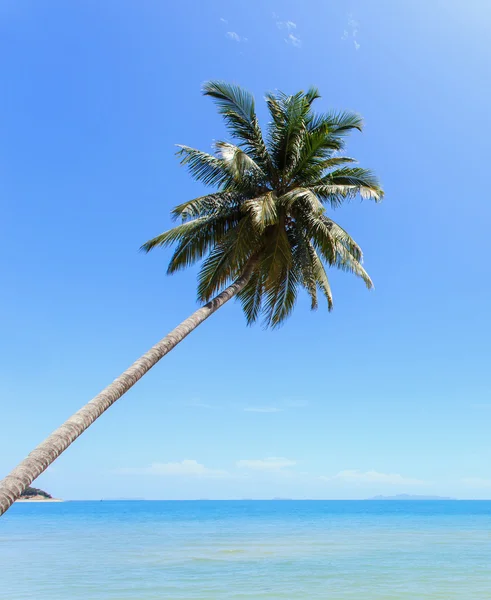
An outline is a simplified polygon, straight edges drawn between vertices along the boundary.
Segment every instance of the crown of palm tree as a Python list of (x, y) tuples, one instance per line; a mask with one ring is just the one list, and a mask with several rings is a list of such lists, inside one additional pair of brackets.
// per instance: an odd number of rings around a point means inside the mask
[(222, 82), (208, 82), (202, 92), (215, 100), (234, 143), (221, 141), (215, 143), (215, 155), (182, 145), (178, 153), (194, 178), (217, 190), (209, 194), (183, 203), (173, 209), (172, 215), (182, 223), (149, 241), (142, 247), (146, 252), (156, 247), (177, 244), (168, 268), (170, 274), (204, 258), (199, 275), (198, 294), (199, 301), (206, 301), (248, 269), (251, 274), (247, 284), (238, 294), (248, 323), (254, 323), (262, 314), (266, 326), (279, 326), (293, 310), (299, 288), (303, 287), (310, 295), (312, 310), (318, 306), (318, 292), (324, 295), (330, 311), (334, 303), (325, 266), (337, 267), (361, 277), (369, 289), (373, 284), (362, 265), (362, 250), (345, 230), (326, 215), (326, 207), (334, 208), (357, 195), (379, 201), (384, 195), (379, 183), (372, 171), (348, 165), (357, 161), (339, 154), (345, 147), (344, 139), (353, 129), (362, 130), (361, 116), (350, 112), (320, 114), (313, 112), (312, 105), (320, 96), (316, 88), (290, 96), (279, 92), (265, 96), (271, 119), (264, 138), (256, 116), (254, 97), (242, 88)]

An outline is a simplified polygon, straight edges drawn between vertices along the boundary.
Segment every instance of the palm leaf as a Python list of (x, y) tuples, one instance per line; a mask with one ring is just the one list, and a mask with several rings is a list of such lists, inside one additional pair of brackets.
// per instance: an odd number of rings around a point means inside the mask
[(339, 112), (333, 112), (321, 114), (312, 114), (308, 124), (309, 131), (315, 131), (319, 129), (327, 130), (328, 134), (334, 136), (345, 136), (355, 129), (361, 132), (363, 129), (363, 120), (361, 116), (356, 113), (348, 111), (343, 111)]
[(181, 164), (187, 166), (189, 171), (195, 180), (202, 182), (206, 185), (221, 186), (232, 180), (231, 175), (224, 160), (209, 154), (187, 146), (177, 145), (180, 149), (177, 153), (181, 157)]
[(302, 135), (306, 128), (306, 118), (310, 110), (310, 104), (303, 91), (290, 97), (280, 93), (266, 95), (266, 101), (272, 117), (272, 122), (269, 129), (269, 142), (273, 163), (277, 169), (292, 172), (300, 157), (302, 146)]
[(256, 249), (256, 237), (249, 218), (243, 217), (237, 225), (221, 238), (211, 251), (209, 256), (203, 263), (198, 278), (198, 298), (203, 301), (207, 301), (222, 287), (239, 274)]
[(239, 211), (230, 211), (197, 218), (177, 226), (150, 240), (141, 247), (143, 251), (148, 252), (156, 247), (165, 247), (177, 242), (177, 246), (169, 263), (168, 274), (189, 266), (201, 259), (208, 252), (230, 231), (234, 231), (239, 222), (241, 216)]
[(315, 249), (320, 252), (323, 258), (331, 265), (335, 263), (337, 254), (335, 241), (331, 233), (330, 228), (323, 219), (321, 215), (317, 214), (305, 207), (300, 207), (295, 212), (295, 221), (302, 228), (307, 239), (309, 239)]
[(355, 198), (358, 194), (364, 199), (373, 199), (380, 202), (384, 195), (377, 178), (371, 171), (361, 168), (351, 168), (345, 167), (334, 171), (330, 173), (311, 186), (309, 188), (322, 199), (330, 203), (335, 206), (347, 198)]
[(321, 220), (325, 223), (328, 228), (332, 238), (343, 245), (354, 259), (362, 263), (363, 259), (362, 249), (344, 229), (328, 217), (322, 216)]
[(263, 293), (263, 274), (258, 268), (253, 274), (248, 283), (238, 295), (238, 298), (241, 303), (248, 325), (251, 325), (256, 322), (261, 312)]
[(319, 287), (325, 296), (328, 303), (328, 309), (330, 312), (333, 308), (333, 300), (332, 293), (329, 281), (323, 264), (314, 249), (313, 262), (313, 268), (317, 283)]
[(311, 298), (311, 310), (318, 308), (317, 295), (317, 283), (313, 266), (313, 253), (315, 252), (310, 243), (305, 237), (302, 230), (297, 225), (291, 228), (290, 234), (293, 238), (292, 250), (293, 256), (293, 261), (297, 266), (301, 274), (302, 283)]
[(340, 138), (331, 136), (320, 128), (318, 131), (312, 132), (306, 130), (303, 136), (299, 159), (296, 164), (290, 175), (291, 180), (300, 185), (311, 183), (323, 177), (326, 170), (345, 163), (355, 162), (353, 159), (340, 157), (332, 157), (333, 153), (341, 151), (344, 147), (344, 143)]
[(281, 196), (277, 201), (278, 205), (285, 208), (287, 212), (293, 213), (293, 215), (296, 215), (297, 209), (310, 212), (315, 216), (320, 216), (326, 211), (318, 198), (311, 190), (307, 188), (297, 187)]
[(372, 290), (373, 286), (373, 282), (363, 267), (349, 252), (347, 248), (338, 242), (336, 242), (336, 248), (337, 254), (336, 267), (343, 271), (351, 273), (359, 277), (364, 281), (367, 288)]
[(252, 94), (238, 86), (219, 81), (209, 81), (203, 87), (203, 94), (214, 99), (218, 107), (219, 112), (223, 117), (227, 127), (233, 136), (241, 143), (264, 172), (271, 173), (271, 162), (264, 142), (255, 111), (255, 102)]
[(277, 328), (289, 316), (293, 309), (297, 297), (298, 279), (295, 267), (291, 268), (284, 267), (278, 277), (274, 281), (270, 281), (266, 286), (265, 293), (264, 324), (267, 327)]
[(274, 192), (269, 192), (262, 196), (245, 201), (242, 206), (242, 209), (250, 214), (253, 225), (257, 232), (261, 233), (268, 227), (277, 223), (278, 219), (278, 215), (276, 203), (276, 197)]
[(261, 257), (261, 268), (265, 274), (266, 282), (274, 282), (279, 278), (281, 273), (290, 268), (292, 264), (292, 254), (289, 239), (285, 229), (280, 225), (269, 228), (265, 233), (264, 246)]
[(221, 156), (221, 158), (227, 166), (227, 168), (236, 181), (245, 178), (250, 178), (256, 184), (265, 180), (265, 174), (257, 163), (245, 152), (237, 146), (226, 142), (221, 141), (214, 144)]
[(190, 219), (203, 216), (208, 216), (212, 214), (216, 214), (222, 211), (226, 211), (236, 207), (238, 208), (241, 197), (238, 193), (228, 192), (219, 192), (196, 198), (176, 206), (171, 212), (173, 220), (180, 218), (184, 221)]

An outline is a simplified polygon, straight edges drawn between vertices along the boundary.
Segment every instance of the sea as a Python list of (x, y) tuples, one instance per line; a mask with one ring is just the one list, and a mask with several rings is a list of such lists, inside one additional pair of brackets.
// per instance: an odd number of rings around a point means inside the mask
[(273, 501), (117, 501), (16, 504), (0, 520), (0, 599), (5, 600), (215, 600), (219, 599), (262, 600), (324, 599), (335, 600), (491, 600), (491, 501)]

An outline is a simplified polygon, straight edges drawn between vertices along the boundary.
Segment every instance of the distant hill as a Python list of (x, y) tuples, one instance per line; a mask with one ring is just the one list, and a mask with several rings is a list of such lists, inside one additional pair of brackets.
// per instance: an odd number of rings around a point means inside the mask
[(402, 500), (454, 500), (454, 498), (449, 497), (417, 495), (403, 494), (391, 496), (385, 496), (381, 495), (368, 499), (371, 500), (395, 500), (393, 501)]
[(31, 499), (29, 498), (38, 497), (42, 497), (46, 499), (52, 499), (52, 496), (46, 492), (40, 489), (31, 487), (29, 487), (21, 493), (21, 498)]

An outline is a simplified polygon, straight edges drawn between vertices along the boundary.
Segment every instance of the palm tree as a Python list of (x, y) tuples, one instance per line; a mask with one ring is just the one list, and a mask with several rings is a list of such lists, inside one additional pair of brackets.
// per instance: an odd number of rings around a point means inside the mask
[(310, 296), (312, 309), (318, 306), (318, 293), (326, 297), (328, 310), (334, 305), (325, 266), (335, 267), (358, 275), (370, 289), (373, 285), (362, 265), (362, 251), (348, 233), (327, 215), (326, 208), (334, 208), (357, 195), (379, 201), (384, 193), (371, 171), (349, 165), (355, 161), (340, 154), (344, 147), (344, 137), (353, 130), (362, 130), (362, 119), (351, 112), (317, 114), (311, 107), (320, 94), (315, 88), (289, 96), (282, 93), (267, 94), (266, 101), (271, 117), (265, 139), (258, 122), (253, 96), (239, 87), (221, 82), (209, 82), (204, 87), (204, 95), (214, 98), (231, 137), (236, 143), (222, 141), (215, 143), (215, 154), (210, 154), (185, 146), (180, 147), (179, 153), (193, 178), (217, 190), (177, 206), (171, 214), (182, 223), (145, 243), (142, 248), (147, 252), (158, 246), (176, 245), (168, 270), (173, 273), (203, 259), (198, 285), (198, 299), (205, 304), (147, 352), (103, 391), (69, 419), (34, 450), (0, 484), (0, 515), (4, 513), (20, 495), (68, 446), (166, 354), (215, 311), (236, 295), (241, 303), (248, 325), (262, 317), (266, 327), (278, 327), (293, 310), (299, 288), (304, 288)]

